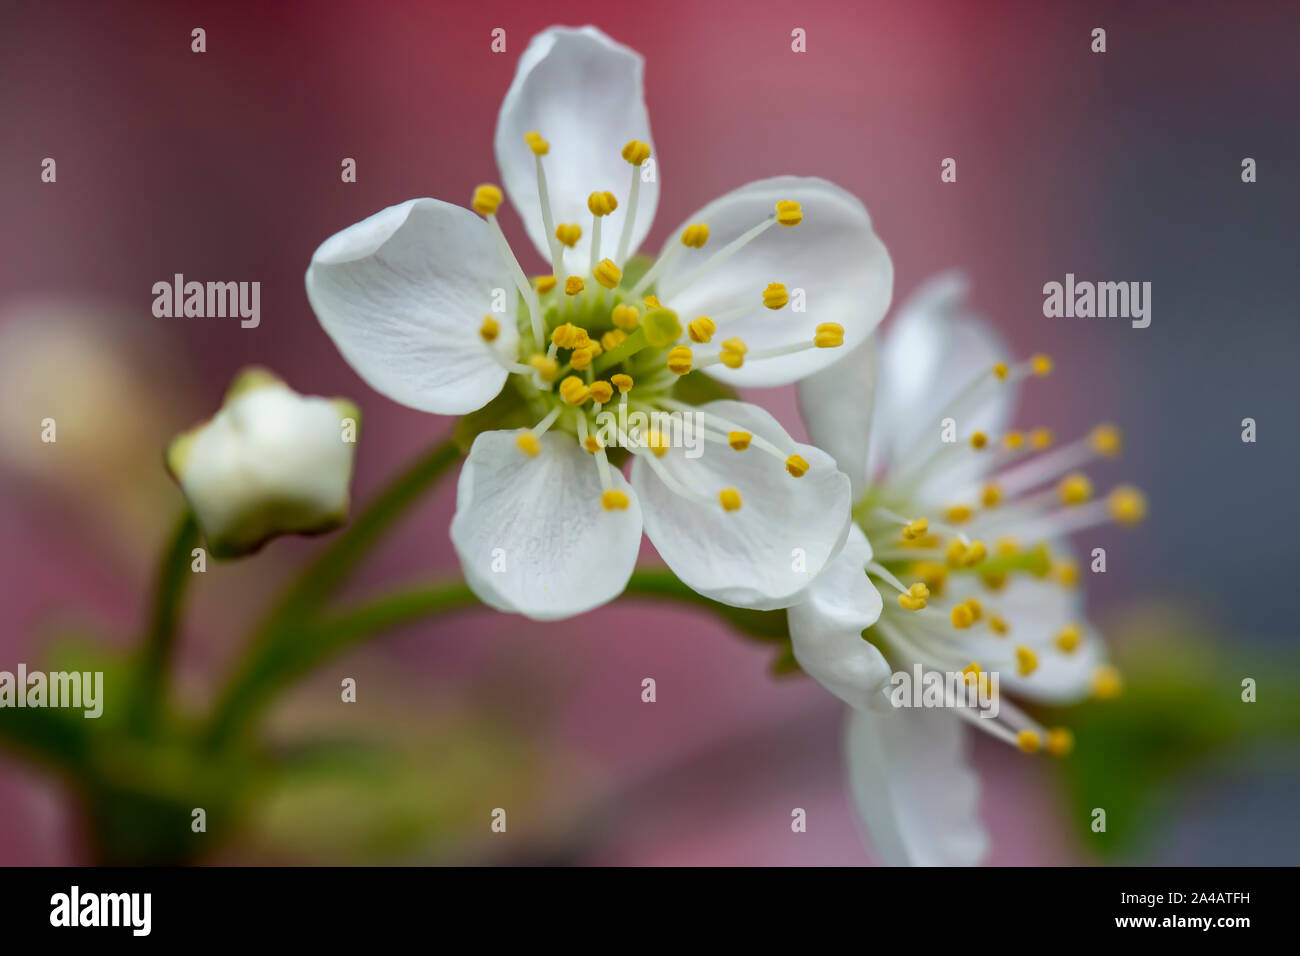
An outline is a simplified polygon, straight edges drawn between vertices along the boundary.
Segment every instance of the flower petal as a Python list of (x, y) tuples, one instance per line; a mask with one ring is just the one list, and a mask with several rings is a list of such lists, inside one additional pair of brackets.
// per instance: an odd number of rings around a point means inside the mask
[(859, 500), (868, 486), (871, 473), (868, 452), (872, 426), (874, 392), (876, 376), (876, 344), (874, 336), (847, 353), (829, 367), (798, 382), (797, 389), (799, 408), (813, 443), (833, 456), (839, 468), (850, 478), (854, 501)]
[(639, 502), (621, 473), (611, 467), (612, 486), (628, 495), (626, 509), (605, 510), (596, 463), (571, 436), (549, 432), (541, 437), (538, 455), (527, 456), (516, 444), (522, 430), (485, 432), (476, 437), (459, 479), (456, 511), (450, 532), (469, 586), (482, 601), (499, 610), (519, 613), (537, 620), (552, 620), (579, 614), (605, 603), (622, 592), (637, 560), (643, 519)]
[[(515, 319), (517, 295), (485, 222), (466, 209), (433, 199), (415, 199), (383, 210), (329, 238), (315, 252), (306, 276), (307, 296), (319, 320), (349, 364), (370, 386), (398, 403), (436, 414), (464, 414), (483, 406), (499, 392), (508, 374), (500, 361), (515, 359), (517, 338)], [(494, 290), (503, 290), (506, 312), (492, 315), (499, 327), (497, 339), (489, 345), (479, 331), (493, 303)]]
[[(959, 272), (945, 272), (926, 281), (905, 301), (892, 325), (886, 329), (880, 349), (876, 401), (877, 432), (872, 436), (872, 462), (883, 458), (895, 466), (909, 445), (914, 454), (926, 454), (932, 446), (914, 440), (918, 434), (939, 442), (941, 418), (947, 406), (978, 375), (987, 374), (995, 363), (1007, 360), (1011, 352), (993, 328), (973, 314), (965, 302), (969, 281)], [(998, 383), (987, 399), (954, 413), (962, 439), (978, 429), (996, 436), (1008, 427), (1017, 391), (1010, 383)], [(950, 504), (946, 497), (971, 480), (971, 471), (958, 474), (956, 484), (940, 471), (915, 489), (919, 505)]]
[[(751, 351), (812, 341), (819, 323), (836, 322), (844, 328), (843, 345), (837, 348), (814, 348), (774, 358), (748, 360), (737, 370), (719, 364), (706, 369), (710, 376), (736, 386), (772, 386), (790, 383), (824, 369), (864, 340), (884, 317), (892, 295), (893, 269), (887, 250), (874, 232), (866, 208), (854, 196), (824, 179), (784, 176), (749, 183), (703, 207), (671, 234), (662, 254), (677, 247), (682, 230), (688, 223), (705, 222), (710, 228), (709, 244), (702, 250), (688, 250), (665, 265), (656, 287), (660, 299), (687, 319), (702, 315), (714, 316), (751, 305), (751, 309), (719, 326), (718, 340), (739, 336)], [(803, 221), (794, 227), (773, 226), (716, 269), (690, 282), (691, 273), (715, 251), (774, 214), (776, 202), (795, 199), (803, 206)], [(772, 281), (805, 292), (806, 311), (793, 312), (793, 303), (776, 313), (763, 305), (762, 292)]]
[(867, 839), (888, 866), (968, 866), (977, 864), (987, 852), (988, 838), (977, 814), (979, 781), (967, 763), (965, 734), (959, 718), (943, 710), (918, 708), (885, 713), (856, 709), (850, 710), (845, 742), (851, 792), (865, 827)]
[[(843, 546), (850, 523), (849, 482), (826, 453), (811, 446), (797, 444), (771, 415), (752, 404), (719, 400), (699, 407), (714, 430), (731, 426), (767, 440), (784, 452), (801, 456), (811, 467), (802, 477), (794, 478), (777, 458), (754, 446), (739, 453), (723, 444), (703, 442), (697, 458), (687, 458), (687, 448), (672, 447), (657, 462), (678, 483), (708, 499), (708, 503), (687, 499), (670, 489), (641, 455), (632, 466), (632, 484), (644, 501), (646, 533), (667, 564), (684, 583), (705, 596), (728, 605), (764, 609), (782, 608), (797, 602), (810, 583)], [(718, 502), (718, 493), (732, 487), (741, 495), (741, 508), (726, 512)]]
[[(593, 224), (586, 198), (594, 191), (612, 191), (621, 205), (602, 221), (602, 255), (613, 259), (623, 226), (633, 169), (620, 153), (631, 139), (652, 145), (644, 96), (644, 60), (639, 54), (590, 26), (580, 28), (554, 27), (535, 36), (520, 59), (513, 82), (500, 108), (495, 140), (497, 163), (506, 189), (541, 257), (550, 263), (549, 240), (541, 214), (535, 158), (524, 137), (530, 131), (538, 131), (551, 145), (544, 162), (554, 222), (580, 224), (584, 235), (566, 257), (574, 271), (586, 272)], [(649, 232), (659, 198), (657, 157), (653, 181), (642, 181), (629, 252), (634, 252)]]
[(803, 670), (851, 706), (868, 706), (889, 681), (891, 669), (878, 649), (862, 637), (862, 632), (876, 622), (882, 610), (882, 598), (863, 570), (872, 557), (871, 547), (862, 531), (853, 525), (839, 555), (814, 579), (807, 592), (807, 600), (788, 609), (788, 619), (794, 655)]

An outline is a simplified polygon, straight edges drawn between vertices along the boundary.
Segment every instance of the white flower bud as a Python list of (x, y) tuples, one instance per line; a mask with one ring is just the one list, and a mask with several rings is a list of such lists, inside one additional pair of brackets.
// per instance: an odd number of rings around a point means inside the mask
[(203, 531), (209, 551), (214, 557), (234, 557), (257, 550), (269, 539), (285, 533), (316, 534), (334, 530), (346, 520), (359, 410), (350, 400), (300, 396), (271, 373), (261, 369), (247, 369), (234, 380), (220, 411), (210, 420), (178, 436), (166, 451), (167, 466), (188, 500)]

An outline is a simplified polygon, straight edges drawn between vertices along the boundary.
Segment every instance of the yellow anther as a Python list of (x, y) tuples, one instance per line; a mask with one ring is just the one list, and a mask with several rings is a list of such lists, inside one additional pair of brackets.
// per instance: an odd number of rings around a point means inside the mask
[(554, 381), (559, 369), (558, 363), (553, 359), (541, 354), (535, 354), (529, 358), (529, 363), (537, 372), (542, 381), (549, 383)]
[(789, 474), (797, 478), (801, 477), (807, 473), (810, 467), (807, 461), (800, 456), (792, 454), (786, 459), (785, 466)]
[(540, 276), (535, 279), (535, 288), (539, 294), (544, 295), (550, 292), (556, 287), (558, 280), (553, 274), (546, 276)]
[(929, 527), (927, 518), (921, 517), (907, 522), (900, 531), (904, 539), (915, 539), (927, 533)]
[(603, 334), (600, 340), (601, 347), (606, 351), (612, 350), (625, 341), (628, 334), (620, 329), (612, 329)]
[(651, 295), (644, 296), (644, 303), (648, 309), (657, 309), (663, 307), (657, 296)]
[(996, 484), (990, 483), (983, 488), (981, 495), (981, 500), (984, 507), (990, 509), (995, 507), (1001, 502), (1002, 494), (1000, 487)]
[(990, 615), (988, 621), (989, 628), (996, 634), (1003, 637), (1009, 631), (1009, 627), (1005, 619), (997, 615)]
[(595, 349), (590, 345), (586, 347), (574, 349), (570, 357), (570, 365), (575, 369), (579, 371), (585, 371), (591, 364), (595, 355)]
[(606, 216), (615, 211), (618, 205), (616, 197), (612, 193), (607, 192), (592, 192), (588, 198), (588, 209), (596, 216)]
[(688, 334), (692, 341), (702, 344), (709, 342), (716, 331), (716, 323), (710, 318), (706, 316), (700, 316), (688, 324), (687, 328)]
[(980, 682), (982, 671), (977, 662), (973, 661), (960, 672), (963, 674), (967, 685), (971, 685)]
[(697, 223), (686, 226), (681, 235), (681, 241), (684, 246), (691, 248), (701, 248), (707, 243), (709, 236), (709, 226), (705, 223)]
[(559, 392), (562, 398), (570, 405), (580, 405), (588, 399), (590, 393), (588, 388), (581, 378), (574, 376), (568, 376), (560, 383)]
[(681, 337), (682, 329), (678, 315), (670, 309), (655, 307), (641, 317), (641, 327), (647, 343), (653, 347), (660, 348), (670, 345)]
[(667, 451), (669, 447), (668, 441), (662, 432), (656, 429), (651, 429), (646, 436), (646, 443), (648, 448), (654, 453), (656, 457), (662, 457)]
[(970, 443), (971, 447), (978, 450), (986, 447), (988, 443), (988, 438), (985, 432), (976, 430), (970, 437)]
[(814, 345), (818, 348), (836, 348), (843, 345), (844, 328), (836, 323), (821, 323), (815, 328)]
[(1015, 648), (1015, 653), (1018, 671), (1021, 676), (1028, 676), (1034, 672), (1038, 666), (1038, 658), (1036, 653), (1031, 649), (1022, 645)]
[(971, 612), (974, 621), (979, 621), (983, 615), (983, 608), (979, 601), (973, 597), (969, 597), (963, 603)]
[(744, 431), (730, 431), (728, 434), (728, 442), (731, 448), (736, 451), (743, 451), (748, 448), (752, 439), (752, 434)]
[(729, 368), (738, 369), (743, 365), (744, 357), (748, 350), (744, 342), (736, 337), (722, 341), (719, 356), (720, 361)]
[(1092, 484), (1086, 476), (1080, 473), (1073, 473), (1064, 478), (1058, 486), (1058, 494), (1062, 503), (1068, 506), (1073, 506), (1081, 504), (1089, 500), (1093, 491)]
[(1121, 674), (1117, 668), (1112, 665), (1104, 665), (1094, 672), (1092, 682), (1092, 694), (1099, 699), (1108, 700), (1118, 697), (1122, 691), (1123, 685)]
[(1074, 744), (1074, 738), (1072, 732), (1066, 728), (1057, 727), (1048, 731), (1047, 750), (1049, 754), (1055, 757), (1065, 757), (1072, 751)]
[(1053, 369), (1053, 363), (1050, 357), (1044, 354), (1039, 354), (1031, 357), (1031, 366), (1032, 374), (1039, 377), (1044, 377), (1050, 374)]
[(992, 370), (995, 377), (1001, 380), (1005, 380), (1009, 373), (1008, 365), (1004, 362), (999, 362), (994, 365)]
[(1018, 553), (1020, 549), (1019, 541), (1013, 537), (1006, 536), (998, 539), (995, 543), (996, 552), (999, 556), (1006, 557), (1011, 557)]
[(540, 442), (536, 435), (531, 431), (526, 430), (520, 433), (517, 438), (516, 443), (518, 448), (530, 457), (535, 457), (540, 451)]
[(634, 166), (639, 166), (649, 158), (651, 150), (649, 144), (635, 140), (631, 140), (624, 147), (621, 154), (624, 159)]
[(622, 395), (631, 390), (634, 384), (632, 377), (623, 373), (619, 373), (612, 376), (610, 381), (618, 390)]
[(690, 348), (684, 345), (679, 345), (669, 351), (666, 364), (669, 370), (678, 375), (684, 375), (690, 372), (692, 367), (692, 354)]
[(909, 569), (909, 575), (920, 577), (933, 593), (941, 592), (946, 582), (948, 571), (946, 567), (936, 562), (914, 562)]
[(1016, 450), (1022, 447), (1024, 442), (1024, 437), (1022, 433), (1017, 431), (1012, 431), (1005, 435), (1003, 441), (1004, 447), (1010, 450)]
[(1122, 525), (1131, 526), (1141, 522), (1145, 517), (1147, 509), (1146, 499), (1142, 492), (1135, 487), (1127, 485), (1121, 485), (1112, 490), (1108, 497), (1107, 504), (1110, 515), (1114, 521)]
[(764, 304), (768, 309), (778, 310), (784, 307), (789, 301), (789, 295), (785, 285), (773, 281), (763, 291), (762, 296)]
[(1049, 428), (1037, 428), (1032, 431), (1030, 435), (1030, 441), (1033, 448), (1037, 450), (1044, 450), (1048, 448), (1053, 444), (1054, 438), (1053, 434)]
[(593, 271), (593, 276), (599, 284), (608, 289), (615, 289), (621, 280), (622, 273), (618, 266), (610, 259), (606, 258), (599, 261)]
[(970, 627), (974, 620), (971, 610), (964, 604), (958, 604), (953, 607), (950, 614), (951, 623), (956, 628), (961, 629), (965, 629)]
[(927, 599), (931, 595), (928, 588), (923, 582), (915, 582), (906, 593), (900, 593), (898, 597), (899, 604), (905, 609), (915, 611), (925, 608)]
[(949, 522), (955, 524), (960, 524), (970, 520), (973, 515), (973, 510), (968, 506), (963, 504), (959, 504), (948, 507), (945, 512), (945, 519)]
[(987, 556), (987, 549), (984, 543), (979, 540), (974, 540), (966, 549), (963, 561), (963, 565), (967, 567), (972, 567), (982, 562)]
[(1113, 458), (1117, 457), (1122, 451), (1122, 439), (1120, 431), (1115, 425), (1103, 424), (1095, 427), (1092, 431), (1089, 438), (1091, 446), (1096, 453), (1104, 457)]
[(1039, 736), (1035, 731), (1026, 729), (1019, 732), (1017, 739), (1017, 745), (1023, 752), (1031, 754), (1038, 752), (1041, 746), (1041, 741)]
[(611, 488), (605, 490), (602, 495), (601, 502), (603, 507), (606, 511), (615, 510), (626, 510), (629, 504), (629, 499), (626, 493), (619, 489)]
[(719, 492), (719, 501), (723, 509), (727, 511), (735, 511), (740, 509), (742, 503), (740, 493), (734, 488), (726, 488)]
[(491, 342), (496, 340), (500, 332), (500, 325), (491, 315), (485, 315), (480, 328), (480, 335), (486, 342)]
[(1081, 642), (1083, 637), (1081, 629), (1076, 624), (1069, 624), (1058, 632), (1054, 641), (1057, 648), (1067, 654), (1074, 652)]
[(948, 544), (946, 550), (946, 559), (949, 567), (956, 568), (963, 567), (968, 549), (966, 544), (958, 538), (954, 538)]
[(555, 238), (565, 246), (570, 248), (574, 247), (582, 235), (582, 230), (581, 225), (561, 223), (555, 228)]
[(488, 184), (480, 184), (474, 191), (471, 205), (474, 210), (484, 216), (494, 215), (504, 198), (500, 189), (494, 185)]
[(594, 402), (602, 404), (609, 402), (613, 396), (614, 386), (608, 381), (600, 380), (592, 383), (589, 387), (590, 394)]
[(525, 140), (533, 153), (538, 156), (546, 155), (549, 151), (549, 143), (536, 131), (530, 131), (525, 134)]
[(564, 287), (566, 295), (573, 296), (585, 291), (585, 282), (580, 276), (572, 275), (566, 278)]
[(940, 539), (939, 536), (932, 534), (926, 534), (914, 539), (899, 539), (899, 546), (919, 550), (929, 550), (938, 547)]
[(575, 348), (579, 343), (579, 336), (586, 331), (570, 323), (563, 323), (552, 330), (551, 340), (558, 348)]
[(581, 441), (583, 448), (589, 453), (593, 455), (604, 447), (600, 439), (593, 435), (589, 435)]
[(625, 331), (633, 331), (639, 323), (639, 314), (637, 309), (630, 305), (620, 304), (614, 308), (611, 314), (611, 320), (616, 327)]
[(1079, 570), (1078, 566), (1074, 561), (1068, 560), (1063, 560), (1058, 563), (1054, 569), (1058, 579), (1065, 587), (1073, 587), (1077, 585), (1079, 574)]
[(791, 227), (798, 225), (802, 220), (802, 212), (800, 203), (792, 200), (784, 200), (776, 203), (775, 209), (777, 222), (782, 226)]

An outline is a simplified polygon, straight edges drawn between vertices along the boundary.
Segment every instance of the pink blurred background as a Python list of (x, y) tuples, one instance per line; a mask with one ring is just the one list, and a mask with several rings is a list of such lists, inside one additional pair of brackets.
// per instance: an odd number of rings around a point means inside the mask
[[(323, 238), (385, 206), (425, 194), (464, 203), (477, 183), (498, 179), (491, 147), (497, 109), (530, 36), (550, 24), (593, 24), (642, 52), (663, 194), (649, 250), (693, 210), (744, 181), (785, 173), (826, 176), (862, 197), (895, 261), (897, 303), (929, 274), (958, 265), (971, 274), (976, 304), (1022, 352), (1051, 351), (1059, 369), (1021, 414), (1069, 436), (1107, 419), (1125, 426), (1130, 450), (1121, 472), (1149, 489), (1153, 521), (1129, 537), (1099, 532), (1115, 567), (1089, 594), (1098, 618), (1152, 597), (1183, 603), (1236, 636), (1271, 648), (1294, 633), (1276, 580), (1224, 557), (1249, 551), (1266, 568), (1273, 555), (1221, 501), (1285, 501), (1295, 443), (1279, 449), (1282, 408), (1294, 418), (1295, 63), (1296, 11), (1283, 5), (664, 2), (648, 3), (9, 3), (0, 15), (0, 188), (5, 216), (0, 261), (0, 330), (23, 322), (45, 331), (51, 362), (4, 405), (6, 443), (48, 413), (60, 421), (59, 449), (117, 426), (124, 434), (70, 470), (12, 447), (0, 507), (0, 663), (32, 657), (54, 621), (99, 619), (126, 633), (144, 612), (152, 556), (182, 500), (160, 471), (160, 449), (178, 429), (211, 413), (234, 372), (249, 362), (270, 366), (302, 393), (352, 396), (365, 410), (354, 492), (359, 501), (452, 424), (395, 405), (368, 389), (341, 359), (309, 311), (301, 277)], [(471, 820), (503, 805), (543, 859), (616, 864), (853, 864), (868, 862), (843, 792), (839, 705), (808, 679), (770, 679), (767, 653), (700, 615), (625, 601), (570, 622), (542, 625), (485, 611), (393, 635), (337, 663), (294, 692), (280, 719), (329, 710), (341, 675), (355, 677), (386, 732), (418, 737), (470, 713), (513, 736), (534, 759), (526, 774), (489, 773), (464, 796)], [(199, 708), (273, 588), (320, 543), (279, 540), (254, 563), (215, 566), (197, 588), (183, 647), (183, 702)], [(1072, 841), (1048, 766), (978, 740), (994, 863), (1059, 863), (1090, 858)], [(0, 863), (76, 862), (82, 853), (72, 813), (49, 779), (6, 759), (0, 766)], [(448, 481), (368, 567), (351, 591), (458, 570), (447, 535), (455, 484)], [(1041, 285), (1065, 274), (1155, 282), (1153, 326), (1139, 332), (1118, 321), (1043, 319)], [(262, 326), (245, 330), (232, 321), (153, 318), (151, 285), (178, 272), (197, 278), (262, 282)], [(252, 839), (233, 859), (332, 859), (330, 850)], [(1231, 860), (1232, 846), (1267, 859), (1267, 840), (1226, 830), (1189, 863)], [(792, 389), (752, 394), (799, 433)], [(115, 373), (136, 391), (107, 411), (91, 385)], [(1242, 455), (1237, 422), (1251, 413), (1271, 439)], [(421, 859), (473, 858), (452, 836)], [(1258, 157), (1260, 183), (1240, 184), (1240, 157)], [(533, 256), (512, 211), (503, 220), (520, 253)], [(89, 325), (104, 344), (61, 353)], [(1089, 52), (1092, 27), (1108, 29), (1108, 54)], [(808, 809), (808, 833), (790, 833), (790, 809)], [(40, 183), (40, 160), (57, 159), (58, 184)], [(640, 680), (657, 679), (658, 704), (640, 703)], [(939, 182), (942, 158), (957, 158), (958, 183)], [(341, 158), (357, 159), (358, 183), (340, 183)], [(789, 51), (793, 27), (807, 30), (807, 54)], [(207, 30), (207, 53), (190, 52), (191, 28)], [(494, 27), (507, 30), (508, 52), (489, 52)]]

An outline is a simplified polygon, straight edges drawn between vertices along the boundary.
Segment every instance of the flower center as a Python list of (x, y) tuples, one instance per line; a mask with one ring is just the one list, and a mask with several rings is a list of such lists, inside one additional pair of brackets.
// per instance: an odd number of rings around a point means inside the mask
[[(797, 342), (752, 353), (740, 337), (728, 337), (701, 355), (694, 347), (709, 345), (727, 323), (753, 311), (757, 303), (776, 313), (790, 302), (786, 287), (777, 281), (755, 292), (755, 302), (738, 304), (715, 316), (696, 316), (685, 324), (654, 295), (654, 281), (666, 266), (708, 244), (710, 228), (704, 222), (688, 225), (671, 251), (633, 277), (628, 253), (637, 209), (642, 166), (651, 154), (648, 144), (631, 140), (621, 154), (633, 169), (626, 213), (613, 258), (602, 257), (602, 221), (619, 206), (617, 198), (608, 191), (591, 192), (586, 203), (591, 214), (589, 267), (579, 275), (565, 270), (563, 249), (575, 247), (584, 234), (580, 223), (554, 223), (543, 159), (550, 145), (537, 131), (524, 136), (535, 157), (541, 212), (551, 258), (552, 274), (528, 281), (495, 217), (503, 196), (496, 186), (485, 184), (475, 190), (471, 206), (486, 219), (519, 293), (517, 360), (506, 363), (516, 387), (541, 420), (519, 434), (520, 452), (533, 457), (541, 452), (540, 436), (553, 427), (569, 433), (595, 458), (603, 490), (601, 505), (609, 511), (628, 507), (628, 497), (613, 486), (606, 447), (614, 444), (642, 457), (670, 489), (681, 496), (734, 512), (743, 507), (740, 491), (732, 486), (704, 493), (671, 475), (660, 461), (680, 431), (681, 416), (689, 414), (702, 439), (741, 452), (752, 447), (779, 460), (791, 476), (802, 477), (810, 468), (804, 459), (714, 414), (701, 412), (680, 399), (678, 385), (684, 376), (719, 363), (736, 370), (747, 360), (772, 358), (809, 348), (835, 348), (843, 343), (843, 327), (822, 322), (811, 342)], [(696, 266), (680, 283), (683, 288), (711, 273), (772, 226), (795, 227), (803, 220), (800, 203), (783, 199), (767, 217)], [(500, 337), (500, 322), (486, 314), (480, 327), (480, 336), (489, 343)]]

